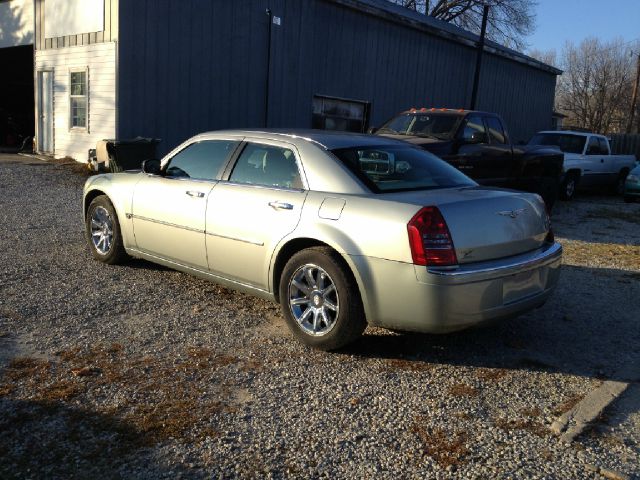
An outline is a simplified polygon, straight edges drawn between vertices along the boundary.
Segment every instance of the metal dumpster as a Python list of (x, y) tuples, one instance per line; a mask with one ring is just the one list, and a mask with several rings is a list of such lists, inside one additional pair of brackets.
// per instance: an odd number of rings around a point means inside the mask
[(104, 140), (97, 142), (95, 154), (93, 150), (89, 150), (89, 162), (93, 171), (116, 172), (127, 170), (141, 169), (141, 164), (144, 160), (156, 158), (156, 149), (159, 139), (150, 138), (136, 137), (137, 138), (120, 140), (112, 139)]

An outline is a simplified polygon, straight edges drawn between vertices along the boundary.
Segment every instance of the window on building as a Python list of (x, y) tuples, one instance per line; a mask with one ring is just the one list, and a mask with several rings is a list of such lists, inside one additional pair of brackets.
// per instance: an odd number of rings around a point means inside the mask
[(70, 128), (76, 128), (87, 129), (88, 125), (88, 108), (87, 93), (88, 89), (87, 76), (87, 70), (75, 71), (70, 72)]
[(368, 129), (369, 123), (369, 119), (370, 103), (369, 102), (316, 95), (313, 96), (313, 108), (312, 127), (316, 129), (346, 131), (360, 133), (364, 133)]

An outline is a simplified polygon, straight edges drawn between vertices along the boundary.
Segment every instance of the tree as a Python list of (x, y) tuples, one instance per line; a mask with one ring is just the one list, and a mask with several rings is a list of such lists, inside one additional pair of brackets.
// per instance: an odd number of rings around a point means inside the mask
[(527, 52), (526, 54), (531, 57), (540, 61), (548, 65), (557, 66), (557, 53), (555, 49), (544, 51), (534, 49)]
[(604, 43), (596, 38), (587, 38), (577, 46), (570, 42), (566, 43), (563, 49), (560, 68), (565, 71), (559, 79), (556, 94), (556, 108), (568, 116), (565, 123), (574, 126), (605, 134), (621, 132), (625, 130), (630, 114), (632, 83), (635, 74), (634, 59), (630, 54), (628, 45), (619, 40)]
[(525, 38), (535, 30), (535, 15), (534, 8), (536, 4), (535, 0), (388, 0), (394, 3), (430, 16), (437, 18), (478, 34), (480, 33), (484, 5), (490, 6), (487, 24), (487, 38), (496, 42), (521, 51), (526, 47)]

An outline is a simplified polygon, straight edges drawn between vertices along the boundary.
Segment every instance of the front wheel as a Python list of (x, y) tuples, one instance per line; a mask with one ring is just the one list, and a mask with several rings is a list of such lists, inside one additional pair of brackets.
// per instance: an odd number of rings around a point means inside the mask
[(93, 199), (88, 208), (85, 221), (86, 233), (87, 239), (94, 258), (102, 262), (109, 264), (123, 263), (128, 257), (123, 246), (122, 237), (117, 215), (113, 206), (108, 197), (104, 195), (100, 195)]
[(329, 248), (315, 247), (300, 251), (291, 257), (284, 269), (281, 277), (279, 289), (281, 305), (285, 319), (292, 333), (306, 345), (323, 350), (334, 350), (354, 341), (360, 337), (366, 326), (364, 313), (357, 285), (338, 254)]
[(575, 175), (568, 175), (565, 179), (561, 184), (560, 191), (560, 197), (564, 200), (570, 200), (574, 198), (576, 192), (578, 181), (578, 177)]

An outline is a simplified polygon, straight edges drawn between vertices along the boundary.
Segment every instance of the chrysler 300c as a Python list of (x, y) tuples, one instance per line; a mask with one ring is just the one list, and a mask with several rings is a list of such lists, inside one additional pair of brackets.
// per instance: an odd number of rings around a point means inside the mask
[(223, 131), (201, 134), (186, 141), (161, 160), (144, 161), (142, 170), (90, 177), (84, 188), (84, 216), (88, 241), (95, 259), (111, 264), (125, 261), (128, 256), (138, 257), (215, 281), (221, 284), (279, 302), (292, 334), (309, 346), (331, 350), (356, 340), (368, 324), (397, 330), (440, 333), (458, 330), (490, 320), (512, 317), (542, 305), (557, 286), (562, 249), (554, 240), (544, 203), (538, 195), (481, 186), (427, 151), (384, 137), (315, 131), (271, 131)]

